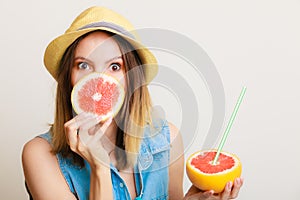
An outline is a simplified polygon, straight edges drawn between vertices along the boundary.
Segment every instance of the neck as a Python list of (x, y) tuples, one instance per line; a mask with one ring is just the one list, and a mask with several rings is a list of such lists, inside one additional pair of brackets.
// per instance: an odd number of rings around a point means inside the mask
[(113, 119), (111, 123), (105, 132), (101, 139), (102, 143), (102, 144), (104, 148), (107, 152), (109, 155), (115, 148), (116, 140), (117, 130), (117, 126), (114, 120)]
[(117, 126), (115, 121), (113, 119), (111, 123), (112, 124), (110, 124), (105, 132), (105, 136), (111, 141), (111, 143), (115, 144), (116, 140), (117, 130)]

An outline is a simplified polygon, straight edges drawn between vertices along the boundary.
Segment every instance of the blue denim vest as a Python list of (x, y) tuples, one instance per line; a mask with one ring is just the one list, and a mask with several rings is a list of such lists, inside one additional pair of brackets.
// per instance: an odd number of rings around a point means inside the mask
[[(134, 168), (134, 173), (137, 195), (136, 200), (164, 200), (168, 199), (168, 184), (169, 178), (168, 173), (170, 142), (170, 133), (167, 121), (163, 120), (159, 124), (157, 123), (151, 129), (148, 125), (145, 129), (143, 142), (142, 141), (137, 163)], [(90, 165), (85, 161), (85, 167), (81, 168), (73, 164), (70, 159), (62, 157), (60, 153), (56, 155), (62, 173), (72, 193), (80, 200), (89, 200), (90, 178)], [(130, 200), (130, 195), (126, 185), (122, 179), (117, 169), (111, 163), (111, 177), (113, 188), (113, 195), (115, 200)], [(49, 132), (37, 136), (47, 140), (51, 145), (51, 136)], [(156, 129), (156, 132), (152, 131)]]

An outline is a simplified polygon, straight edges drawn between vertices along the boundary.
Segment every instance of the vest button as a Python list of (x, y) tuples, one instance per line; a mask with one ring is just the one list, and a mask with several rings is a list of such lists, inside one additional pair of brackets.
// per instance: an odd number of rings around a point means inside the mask
[(125, 184), (121, 183), (118, 185), (122, 188), (125, 186), (123, 185)]

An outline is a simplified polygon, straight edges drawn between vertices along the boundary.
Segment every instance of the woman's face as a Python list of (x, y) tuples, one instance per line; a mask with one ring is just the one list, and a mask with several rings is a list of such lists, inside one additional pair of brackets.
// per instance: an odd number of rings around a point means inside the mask
[(93, 72), (105, 73), (112, 76), (121, 82), (122, 85), (124, 85), (124, 77), (125, 69), (124, 62), (122, 58), (122, 54), (117, 43), (111, 38), (111, 36), (104, 32), (93, 32), (88, 35), (79, 42), (77, 47), (75, 51), (74, 61), (74, 65), (72, 68), (71, 82), (73, 86), (84, 76)]

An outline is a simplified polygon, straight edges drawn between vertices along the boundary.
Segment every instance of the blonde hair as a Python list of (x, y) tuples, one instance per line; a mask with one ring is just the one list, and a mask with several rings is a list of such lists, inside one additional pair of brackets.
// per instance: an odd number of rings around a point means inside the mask
[[(117, 42), (122, 53), (125, 68), (126, 92), (125, 100), (118, 114), (115, 116), (115, 120), (118, 126), (117, 132), (115, 153), (117, 161), (117, 169), (123, 169), (135, 165), (143, 134), (145, 125), (151, 123), (150, 111), (151, 107), (151, 101), (147, 85), (144, 84), (145, 80), (144, 71), (142, 67), (141, 68), (142, 63), (137, 50), (134, 49), (131, 44), (120, 36), (106, 32), (111, 35), (112, 35), (115, 41)], [(64, 123), (68, 121), (72, 118), (71, 92), (72, 91), (71, 78), (71, 72), (74, 65), (74, 56), (77, 45), (89, 33), (80, 37), (68, 47), (61, 60), (57, 76), (56, 109), (54, 122), (51, 129), (53, 148), (53, 153), (61, 153), (63, 157), (71, 157), (74, 163), (84, 167), (84, 163), (82, 158), (70, 149), (65, 136)]]

